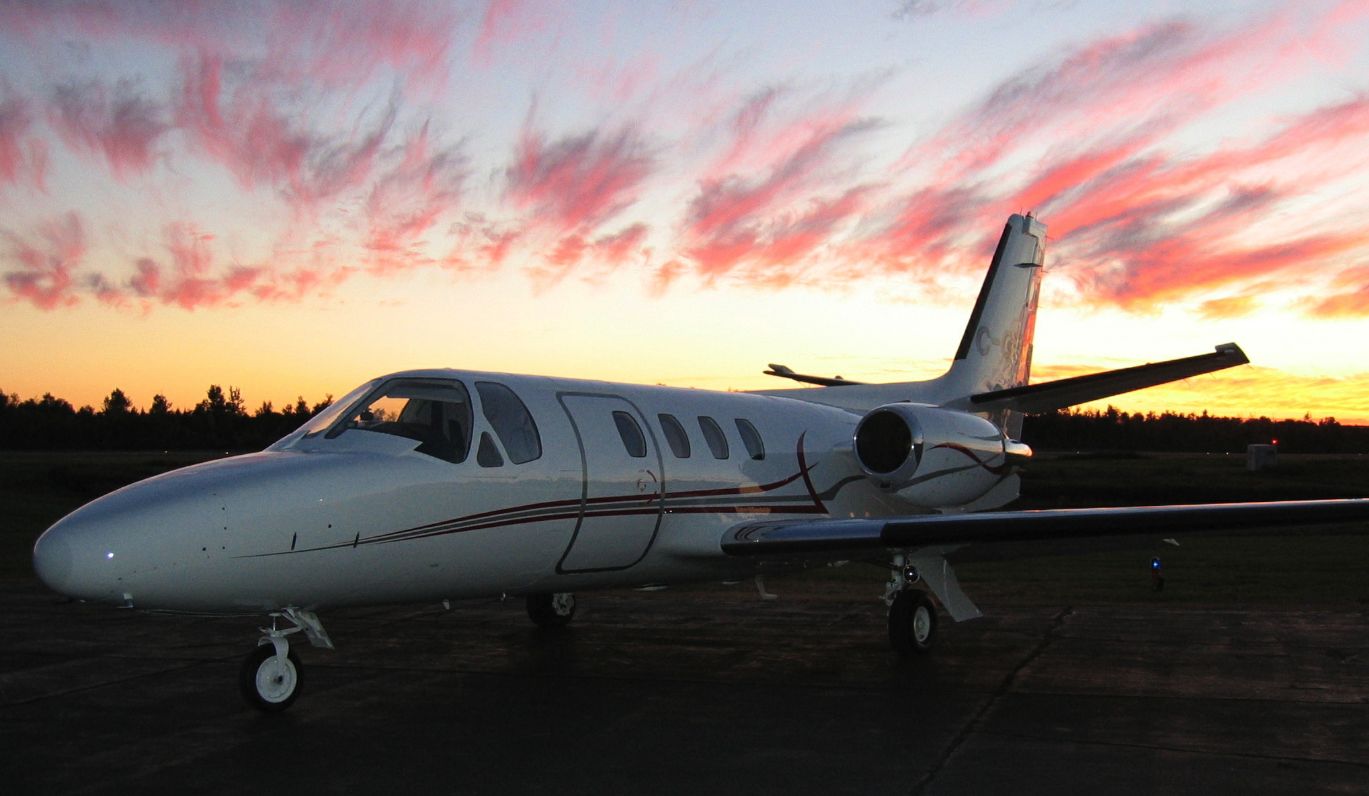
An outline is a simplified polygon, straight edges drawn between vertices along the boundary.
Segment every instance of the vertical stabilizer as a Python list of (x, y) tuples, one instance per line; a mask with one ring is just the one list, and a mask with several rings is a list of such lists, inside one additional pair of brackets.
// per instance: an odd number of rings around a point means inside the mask
[(1047, 228), (1031, 216), (1012, 215), (1006, 224), (953, 361), (945, 375), (926, 381), (868, 384), (795, 374), (786, 368), (772, 366), (770, 373), (822, 385), (823, 389), (767, 390), (765, 394), (789, 397), (864, 413), (883, 404), (903, 401), (936, 405), (974, 412), (982, 411), (1012, 438), (1020, 437), (1021, 414), (1004, 409), (975, 410), (971, 397), (1023, 386), (1028, 383), (1035, 321)]
[[(949, 371), (943, 378), (943, 395), (960, 397), (1026, 385), (1029, 379), (1035, 322), (1046, 236), (1046, 227), (1031, 216), (1012, 215), (1008, 220)], [(1020, 433), (1021, 415), (1015, 414), (991, 418), (1015, 438)]]

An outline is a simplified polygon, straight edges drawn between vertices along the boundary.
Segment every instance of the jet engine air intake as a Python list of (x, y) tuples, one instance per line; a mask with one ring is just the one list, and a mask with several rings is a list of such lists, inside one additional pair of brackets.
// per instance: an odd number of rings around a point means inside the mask
[[(902, 480), (900, 476), (909, 475), (916, 470), (921, 458), (924, 441), (922, 431), (915, 414), (898, 412), (886, 407), (880, 407), (867, 414), (858, 425), (855, 436), (857, 458), (868, 476), (888, 478), (892, 481)], [(908, 473), (901, 472), (906, 468)]]
[(1007, 438), (995, 424), (977, 415), (911, 403), (896, 403), (879, 407), (868, 413), (857, 425), (853, 441), (856, 459), (865, 475), (885, 490), (897, 492), (899, 497), (927, 508), (942, 509), (964, 505), (984, 495), (1032, 455), (1029, 447)]

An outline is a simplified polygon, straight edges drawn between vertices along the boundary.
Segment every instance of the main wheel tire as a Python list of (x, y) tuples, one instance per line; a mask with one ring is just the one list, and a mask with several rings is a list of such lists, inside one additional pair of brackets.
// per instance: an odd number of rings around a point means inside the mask
[(529, 594), (526, 599), (527, 612), (532, 621), (540, 627), (547, 628), (562, 628), (569, 624), (574, 616), (576, 608), (575, 596), (570, 593)]
[(268, 713), (275, 713), (287, 709), (299, 695), (303, 682), (303, 668), (293, 650), (283, 659), (277, 657), (274, 645), (268, 643), (257, 647), (244, 659), (240, 672), (240, 685), (242, 694), (246, 702), (255, 709)]
[(901, 655), (922, 654), (931, 650), (936, 639), (937, 619), (935, 607), (925, 593), (915, 590), (904, 590), (897, 595), (889, 610), (888, 628), (891, 647)]

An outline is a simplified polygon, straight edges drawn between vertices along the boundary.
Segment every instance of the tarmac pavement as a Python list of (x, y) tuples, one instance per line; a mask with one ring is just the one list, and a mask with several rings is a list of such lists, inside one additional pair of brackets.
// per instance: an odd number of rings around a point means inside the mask
[(943, 616), (937, 650), (905, 661), (887, 649), (882, 605), (868, 593), (827, 594), (808, 588), (762, 603), (749, 588), (579, 595), (579, 615), (567, 631), (547, 633), (530, 625), (519, 600), (342, 610), (322, 614), (337, 651), (295, 646), (306, 667), (302, 696), (286, 713), (267, 717), (243, 705), (236, 686), (240, 660), (253, 647), (260, 618), (178, 618), (64, 602), (31, 581), (0, 586), (0, 788), (7, 793), (625, 793), (988, 793), (1365, 792), (1369, 783), (1369, 611), (1363, 608), (1241, 608), (1135, 604), (1096, 606), (983, 605), (987, 618), (957, 625)]

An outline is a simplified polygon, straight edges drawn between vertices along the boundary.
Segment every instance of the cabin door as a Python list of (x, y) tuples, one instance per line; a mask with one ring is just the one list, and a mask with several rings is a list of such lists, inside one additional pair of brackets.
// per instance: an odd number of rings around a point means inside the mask
[(623, 569), (638, 563), (648, 552), (660, 525), (665, 487), (660, 450), (643, 414), (629, 401), (613, 395), (567, 393), (558, 396), (573, 425), (580, 449), (583, 477), (583, 490), (578, 525), (571, 542), (557, 567), (560, 572), (579, 572)]

